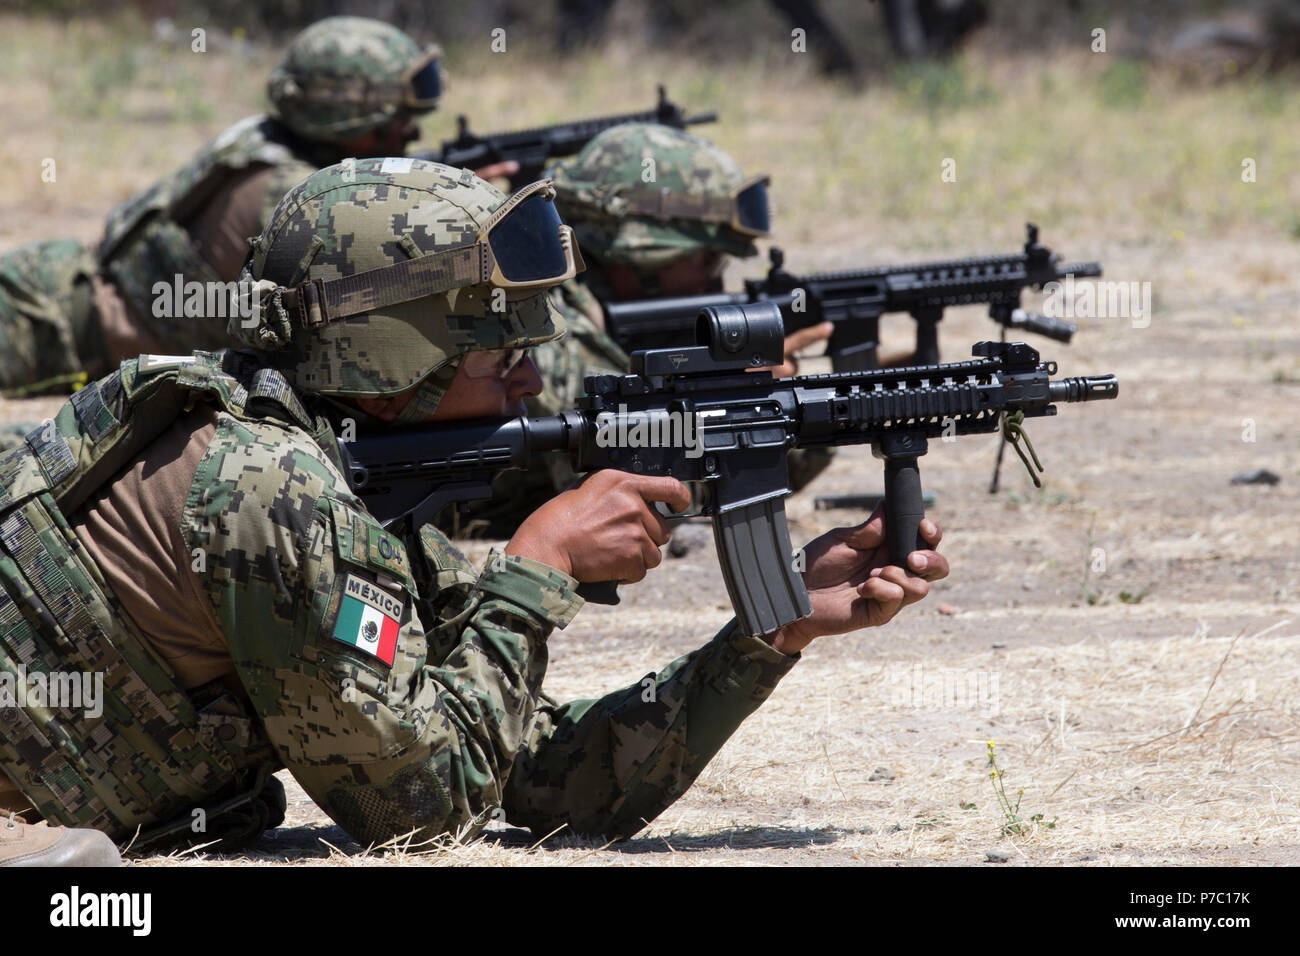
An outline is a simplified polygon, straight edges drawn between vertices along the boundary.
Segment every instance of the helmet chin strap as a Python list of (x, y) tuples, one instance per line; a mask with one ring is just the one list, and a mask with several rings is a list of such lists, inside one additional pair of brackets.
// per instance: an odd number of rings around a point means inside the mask
[(418, 383), (410, 400), (397, 414), (392, 424), (414, 424), (425, 423), (431, 419), (439, 404), (457, 376), (463, 355), (458, 355)]
[(413, 424), (422, 423), (431, 419), (440, 401), (446, 392), (446, 388), (436, 382), (437, 375), (425, 379), (416, 386), (414, 396), (398, 413), (393, 422), (397, 424)]
[[(414, 393), (408, 403), (392, 418), (382, 418), (364, 410), (357, 402), (356, 398), (320, 394), (315, 397), (324, 405), (323, 411), (338, 432), (350, 419), (358, 433), (391, 427), (396, 424), (414, 424), (427, 423), (456, 376), (462, 356), (457, 356), (448, 363), (422, 380), (410, 390)], [(383, 396), (389, 398), (397, 396)]]
[(388, 426), (390, 423), (368, 413), (350, 399), (327, 395), (318, 394), (311, 397), (320, 405), (319, 409), (329, 421), (336, 435), (347, 433), (346, 424), (350, 421), (354, 423), (354, 431), (359, 434)]

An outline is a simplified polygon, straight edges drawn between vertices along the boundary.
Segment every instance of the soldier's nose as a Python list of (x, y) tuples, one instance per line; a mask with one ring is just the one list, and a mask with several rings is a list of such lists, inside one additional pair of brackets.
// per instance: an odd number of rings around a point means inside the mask
[(531, 356), (527, 356), (511, 372), (508, 382), (509, 396), (512, 400), (529, 398), (539, 396), (543, 389), (543, 382), (539, 371)]

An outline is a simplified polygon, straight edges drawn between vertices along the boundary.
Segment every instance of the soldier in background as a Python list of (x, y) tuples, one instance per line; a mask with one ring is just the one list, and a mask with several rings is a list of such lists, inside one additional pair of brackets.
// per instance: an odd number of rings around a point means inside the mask
[[(361, 844), (478, 830), (499, 806), (507, 821), (536, 831), (630, 836), (681, 796), (740, 723), (766, 699), (813, 639), (885, 623), (947, 573), (947, 561), (933, 549), (912, 553), (908, 570), (888, 565), (882, 518), (824, 535), (805, 548), (813, 615), (763, 636), (742, 634), (731, 621), (709, 642), (642, 681), (597, 699), (558, 704), (542, 692), (549, 636), (579, 612), (578, 581), (639, 581), (660, 562), (667, 531), (652, 502), (684, 509), (690, 497), (677, 480), (602, 470), (527, 518), (506, 546), (477, 569), (429, 524), (397, 535), (381, 527), (347, 486), (336, 434), (345, 417), (365, 428), (519, 413), (542, 384), (524, 350), (558, 336), (563, 326), (545, 291), (575, 274), (578, 259), (544, 182), (507, 198), (471, 173), (417, 160), (365, 160), (319, 170), (284, 197), (255, 246), (247, 275), (268, 303), (251, 326), (234, 319), (229, 329), (261, 351), (141, 356), (77, 392), (50, 424), (0, 459), (0, 667), (9, 672), (102, 673), (106, 695), (100, 715), (62, 706), (0, 708), (0, 808), (31, 804), (49, 821), (144, 841), (177, 828), (187, 835), (205, 807), (206, 838), (254, 839), (284, 813), (283, 792), (268, 774), (286, 766), (320, 807)], [(333, 310), (315, 323), (301, 306), (309, 281)], [(492, 253), (499, 238), (503, 248), (539, 250), (504, 266)], [(940, 529), (927, 519), (920, 531), (934, 548)]]
[(101, 245), (94, 254), (76, 240), (62, 239), (29, 243), (0, 258), (0, 388), (23, 394), (65, 389), (110, 371), (123, 359), (145, 352), (185, 353), (227, 345), (224, 319), (159, 313), (155, 283), (235, 281), (247, 256), (247, 237), (259, 235), (283, 193), (316, 169), (349, 157), (400, 156), (419, 133), (414, 118), (435, 108), (441, 91), (437, 46), (423, 47), (395, 27), (367, 18), (335, 17), (314, 24), (296, 37), (267, 83), (272, 113), (244, 118), (207, 144), (187, 166), (112, 210)]
[[(553, 300), (566, 319), (567, 336), (535, 349), (535, 359), (544, 381), (544, 393), (528, 402), (529, 415), (547, 415), (575, 407), (586, 375), (627, 373), (629, 358), (605, 332), (601, 302), (698, 295), (722, 291), (722, 273), (732, 259), (757, 255), (755, 239), (768, 237), (767, 175), (746, 177), (731, 155), (703, 138), (675, 128), (647, 123), (631, 123), (608, 129), (591, 140), (577, 156), (552, 168), (559, 210), (576, 233), (588, 269), (553, 292)], [(527, 472), (505, 472), (495, 480), (493, 500), (460, 506), (454, 531), (506, 538), (527, 514), (576, 479), (567, 456), (551, 453)], [(803, 488), (829, 464), (834, 449), (798, 449), (788, 457), (792, 490)], [(788, 335), (785, 345), (786, 363), (773, 373), (788, 377), (799, 372), (795, 353), (829, 337), (832, 325), (826, 323)]]

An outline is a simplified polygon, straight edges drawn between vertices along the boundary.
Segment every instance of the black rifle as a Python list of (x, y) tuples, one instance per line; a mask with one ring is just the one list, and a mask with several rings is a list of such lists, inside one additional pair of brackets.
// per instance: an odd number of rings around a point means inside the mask
[(510, 160), (519, 162), (520, 170), (510, 177), (511, 188), (515, 189), (541, 178), (545, 164), (549, 159), (577, 154), (592, 139), (604, 130), (626, 123), (655, 123), (683, 129), (691, 125), (715, 122), (718, 116), (714, 112), (686, 115), (681, 108), (667, 99), (664, 87), (659, 85), (657, 107), (648, 111), (601, 117), (523, 130), (477, 135), (469, 131), (467, 118), (463, 115), (457, 117), (458, 137), (443, 142), (440, 149), (413, 153), (412, 157), (475, 170), (494, 163)]
[(1027, 240), (1022, 253), (797, 276), (785, 271), (782, 250), (770, 249), (771, 266), (765, 279), (746, 279), (744, 292), (604, 304), (608, 332), (627, 351), (693, 343), (696, 317), (702, 308), (737, 305), (764, 299), (774, 301), (781, 309), (787, 333), (829, 320), (836, 325), (827, 347), (835, 371), (857, 371), (878, 368), (879, 316), (893, 312), (911, 312), (917, 323), (916, 365), (927, 365), (939, 362), (937, 327), (946, 307), (971, 304), (989, 304), (989, 315), (1005, 328), (1036, 333), (1068, 344), (1077, 327), (1072, 323), (1021, 310), (1019, 300), (1024, 289), (1075, 276), (1101, 276), (1100, 262), (1061, 263), (1052, 251), (1038, 242), (1038, 227), (1027, 223)]
[[(931, 439), (1011, 429), (1018, 440), (1022, 419), (1056, 415), (1056, 403), (1116, 398), (1119, 386), (1113, 374), (1052, 380), (1057, 368), (1024, 343), (981, 342), (974, 347), (975, 360), (948, 364), (780, 379), (746, 369), (780, 363), (784, 333), (778, 309), (771, 302), (704, 310), (699, 317), (699, 346), (637, 352), (629, 375), (588, 377), (580, 409), (552, 416), (473, 421), (363, 437), (344, 446), (349, 482), (376, 518), (388, 525), (409, 515), (418, 527), (449, 503), (490, 497), (492, 477), (503, 469), (529, 467), (542, 452), (567, 451), (579, 472), (604, 468), (704, 482), (711, 491), (702, 513), (710, 515), (726, 586), (741, 627), (749, 634), (766, 634), (811, 612), (808, 597), (792, 554), (783, 510), (788, 488), (786, 456), (790, 447), (867, 444), (885, 461), (886, 533), (891, 563), (904, 567), (907, 553), (925, 546), (917, 531), (925, 512), (917, 462)], [(593, 600), (617, 603), (614, 587), (608, 582), (579, 589)]]

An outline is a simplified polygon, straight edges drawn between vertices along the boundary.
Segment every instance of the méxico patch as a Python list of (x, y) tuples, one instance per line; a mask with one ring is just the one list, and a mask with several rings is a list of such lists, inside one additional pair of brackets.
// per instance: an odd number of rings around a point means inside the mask
[(333, 634), (334, 638), (378, 659), (388, 666), (393, 665), (398, 628), (405, 603), (374, 584), (352, 574), (345, 575), (343, 595)]

